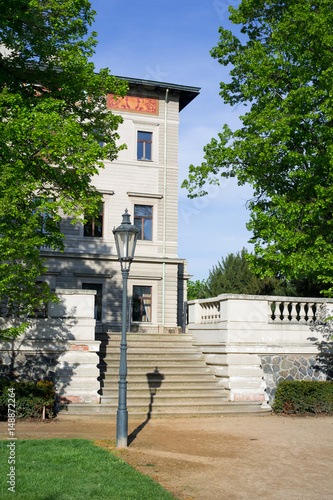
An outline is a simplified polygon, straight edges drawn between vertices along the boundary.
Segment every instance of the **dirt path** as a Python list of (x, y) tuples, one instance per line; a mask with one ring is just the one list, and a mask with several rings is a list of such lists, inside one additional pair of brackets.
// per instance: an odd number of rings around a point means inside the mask
[[(119, 452), (123, 458), (144, 473), (151, 476), (181, 499), (253, 500), (257, 499), (284, 500), (312, 499), (328, 500), (333, 499), (333, 417), (309, 417), (299, 418), (267, 416), (152, 419), (140, 430), (128, 448)], [(50, 422), (18, 422), (16, 432), (18, 438), (80, 437), (97, 440), (101, 446), (115, 447), (115, 421), (103, 419), (75, 419)], [(142, 421), (129, 421), (129, 434), (138, 429)], [(0, 422), (0, 437), (7, 437), (7, 422)]]

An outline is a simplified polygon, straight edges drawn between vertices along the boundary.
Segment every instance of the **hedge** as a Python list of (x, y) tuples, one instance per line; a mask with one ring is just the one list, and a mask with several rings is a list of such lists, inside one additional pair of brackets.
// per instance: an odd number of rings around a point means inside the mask
[[(8, 403), (10, 403), (10, 411), (15, 410), (15, 418), (26, 418), (30, 417), (35, 418), (40, 418), (43, 414), (43, 407), (45, 407), (45, 417), (54, 418), (55, 394), (53, 383), (49, 381), (40, 381), (36, 382), (30, 381), (12, 381), (5, 379), (0, 379), (0, 419), (6, 419), (8, 414)], [(13, 404), (13, 395), (15, 399), (15, 407)]]
[(322, 413), (329, 414), (333, 412), (333, 381), (282, 381), (277, 388), (273, 408), (276, 413), (293, 414), (300, 414), (311, 413), (318, 414)]

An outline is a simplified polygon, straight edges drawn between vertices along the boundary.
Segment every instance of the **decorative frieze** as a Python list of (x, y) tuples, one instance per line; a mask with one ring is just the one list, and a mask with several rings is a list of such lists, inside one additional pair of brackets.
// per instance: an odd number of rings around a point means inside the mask
[(137, 96), (132, 96), (128, 95), (124, 97), (119, 97), (115, 98), (114, 94), (108, 94), (107, 99), (107, 105), (108, 109), (120, 110), (123, 111), (154, 115), (158, 116), (159, 112), (159, 100), (155, 99)]

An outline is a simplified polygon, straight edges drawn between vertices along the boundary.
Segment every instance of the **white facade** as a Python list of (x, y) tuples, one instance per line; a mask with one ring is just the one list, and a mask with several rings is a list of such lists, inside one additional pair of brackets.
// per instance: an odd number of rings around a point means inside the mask
[(178, 190), (178, 135), (179, 113), (199, 92), (198, 88), (126, 78), (130, 86), (127, 97), (115, 101), (112, 96), (108, 96), (108, 107), (115, 113), (121, 114), (124, 120), (119, 130), (121, 144), (125, 143), (128, 148), (120, 152), (117, 161), (105, 161), (105, 167), (92, 181), (103, 196), (103, 220), (102, 229), (99, 221), (85, 230), (83, 224), (72, 225), (69, 220), (63, 220), (62, 229), (66, 237), (64, 253), (45, 251), (49, 271), (45, 277), (52, 288), (97, 288), (96, 311), (97, 327), (102, 331), (119, 330), (121, 319), (122, 280), (112, 230), (121, 223), (122, 215), (127, 207), (131, 217), (131, 221), (142, 227), (141, 237), (137, 243), (135, 257), (131, 267), (128, 285), (128, 295), (130, 299), (134, 296), (131, 313), (132, 329), (143, 326), (152, 332), (162, 327), (175, 328), (182, 324), (183, 304), (186, 299), (186, 284), (187, 280), (186, 261), (177, 256)]

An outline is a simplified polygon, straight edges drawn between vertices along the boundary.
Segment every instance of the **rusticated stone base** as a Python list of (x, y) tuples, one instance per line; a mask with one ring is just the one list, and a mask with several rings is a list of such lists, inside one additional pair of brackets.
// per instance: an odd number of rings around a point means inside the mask
[(16, 351), (2, 351), (0, 355), (0, 378), (3, 377), (13, 380), (48, 380), (54, 383), (56, 382), (56, 369), (59, 357), (61, 353), (57, 352), (38, 352)]
[(268, 395), (270, 404), (274, 401), (276, 389), (277, 385), (282, 381), (287, 380), (305, 380), (309, 381), (314, 380), (320, 381), (331, 380), (333, 375), (332, 368), (332, 358), (320, 356), (318, 358), (308, 355), (276, 355), (274, 356), (261, 356), (262, 367), (266, 384), (266, 391)]

